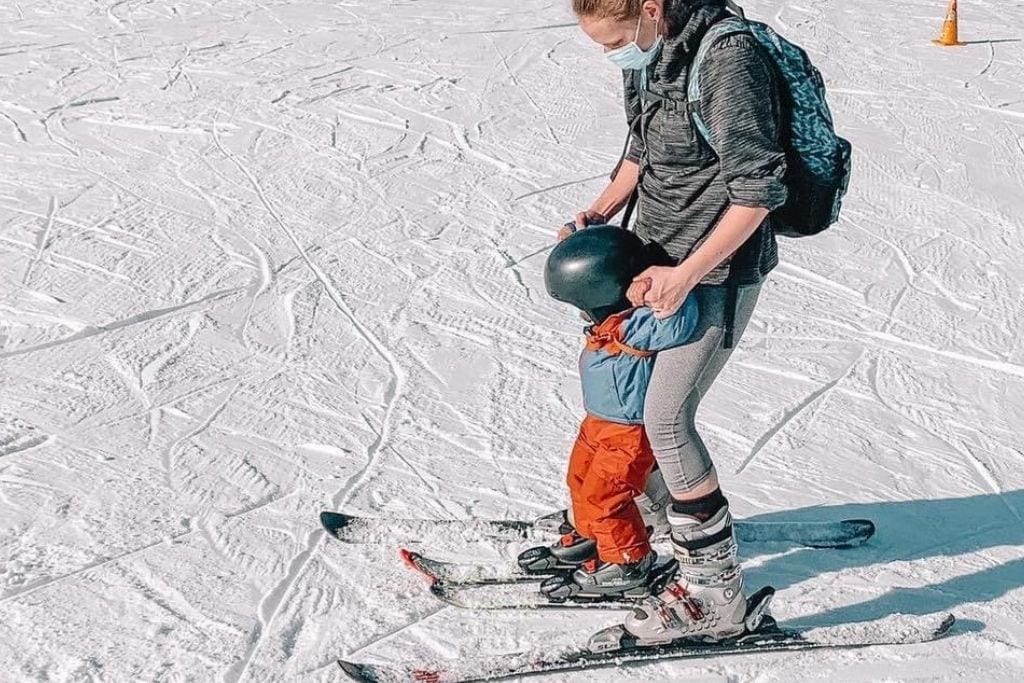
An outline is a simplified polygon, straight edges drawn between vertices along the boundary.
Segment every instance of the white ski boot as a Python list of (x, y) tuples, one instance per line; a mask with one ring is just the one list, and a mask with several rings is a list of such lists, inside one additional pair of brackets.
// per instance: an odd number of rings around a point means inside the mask
[(667, 517), (672, 527), (672, 543), (680, 566), (679, 575), (658, 594), (643, 601), (627, 615), (623, 628), (641, 646), (663, 644), (683, 638), (716, 641), (737, 637), (757, 625), (749, 623), (747, 601), (744, 596), (742, 574), (737, 559), (737, 549), (727, 500), (718, 491), (693, 503), (672, 503)]
[(667, 511), (671, 505), (671, 498), (660, 469), (656, 468), (651, 471), (645, 484), (645, 491), (638, 496), (634, 500), (644, 520), (644, 524), (652, 529), (651, 537), (655, 538), (669, 534), (671, 530), (667, 515)]

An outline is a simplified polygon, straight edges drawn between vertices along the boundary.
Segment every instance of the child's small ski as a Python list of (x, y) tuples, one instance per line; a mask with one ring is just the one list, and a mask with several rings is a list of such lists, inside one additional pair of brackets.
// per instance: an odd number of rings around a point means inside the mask
[(551, 575), (530, 575), (509, 581), (454, 583), (438, 579), (421, 571), (429, 582), (430, 593), (442, 601), (460, 608), (495, 610), (522, 609), (578, 609), (582, 608), (601, 609), (621, 609), (658, 591), (675, 576), (679, 564), (670, 555), (667, 560), (661, 558), (653, 569), (647, 582), (622, 594), (598, 595), (582, 592), (569, 598), (555, 599), (545, 596), (540, 590), (540, 584)]

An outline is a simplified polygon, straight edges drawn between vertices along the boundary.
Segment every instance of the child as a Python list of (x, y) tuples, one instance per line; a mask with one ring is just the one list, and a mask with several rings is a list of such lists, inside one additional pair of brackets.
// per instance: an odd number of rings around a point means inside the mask
[(546, 580), (540, 589), (549, 597), (559, 599), (581, 594), (614, 596), (645, 587), (656, 557), (649, 542), (648, 532), (633, 498), (641, 494), (655, 461), (643, 425), (643, 404), (657, 351), (685, 344), (696, 329), (698, 310), (695, 296), (689, 295), (677, 313), (659, 321), (648, 307), (633, 308), (625, 295), (635, 276), (655, 263), (648, 246), (632, 232), (614, 226), (602, 225), (583, 229), (558, 244), (546, 261), (545, 282), (550, 296), (578, 307), (591, 324), (586, 331), (586, 344), (579, 362), (586, 414), (571, 454), (567, 475), (574, 531), (550, 548), (534, 548), (520, 555), (520, 564), (528, 571), (574, 570)]

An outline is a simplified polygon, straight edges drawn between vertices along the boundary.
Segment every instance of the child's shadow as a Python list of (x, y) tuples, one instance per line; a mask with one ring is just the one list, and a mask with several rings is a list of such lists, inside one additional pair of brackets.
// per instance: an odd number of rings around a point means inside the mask
[(863, 547), (846, 550), (813, 550), (771, 559), (751, 572), (754, 577), (782, 589), (822, 574), (849, 568), (928, 558), (953, 558), (985, 549), (1003, 546), (1017, 546), (1021, 557), (971, 573), (963, 571), (969, 566), (966, 561), (951, 568), (958, 576), (938, 583), (918, 588), (897, 588), (869, 601), (831, 610), (800, 621), (808, 625), (819, 625), (874, 620), (894, 612), (924, 614), (949, 610), (965, 603), (993, 600), (1024, 584), (1024, 489), (1000, 494), (987, 494), (965, 498), (820, 506), (760, 515), (749, 519), (758, 522), (784, 522), (862, 518), (873, 519), (877, 528), (876, 536)]

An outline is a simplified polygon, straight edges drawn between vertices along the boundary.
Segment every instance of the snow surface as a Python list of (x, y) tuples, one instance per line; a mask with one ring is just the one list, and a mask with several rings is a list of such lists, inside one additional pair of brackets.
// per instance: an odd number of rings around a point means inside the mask
[[(595, 196), (617, 155), (624, 130), (618, 73), (573, 25), (567, 0), (263, 1), (9, 0), (0, 14), (0, 680), (341, 680), (335, 657), (396, 662), (577, 643), (617, 614), (471, 613), (441, 606), (398, 560), (393, 544), (357, 546), (326, 539), (315, 516), (323, 508), (420, 518), (531, 517), (563, 505), (562, 471), (581, 409), (575, 367), (580, 321), (544, 294), (539, 268), (556, 226)], [(750, 585), (776, 584), (779, 619), (813, 626), (856, 622), (896, 611), (954, 611), (962, 622), (948, 639), (933, 644), (673, 663), (549, 677), (553, 680), (1024, 680), (1024, 115), (1024, 2), (969, 0), (960, 5), (962, 49), (935, 48), (945, 0), (750, 0), (748, 10), (807, 47), (827, 78), (839, 127), (855, 143), (856, 176), (841, 224), (825, 236), (781, 245), (781, 257), (741, 346), (706, 401), (699, 420), (737, 514), (763, 520), (872, 517), (880, 534), (865, 548), (841, 552), (746, 546)], [(444, 557), (510, 557), (518, 548), (468, 545), (454, 537)]]

